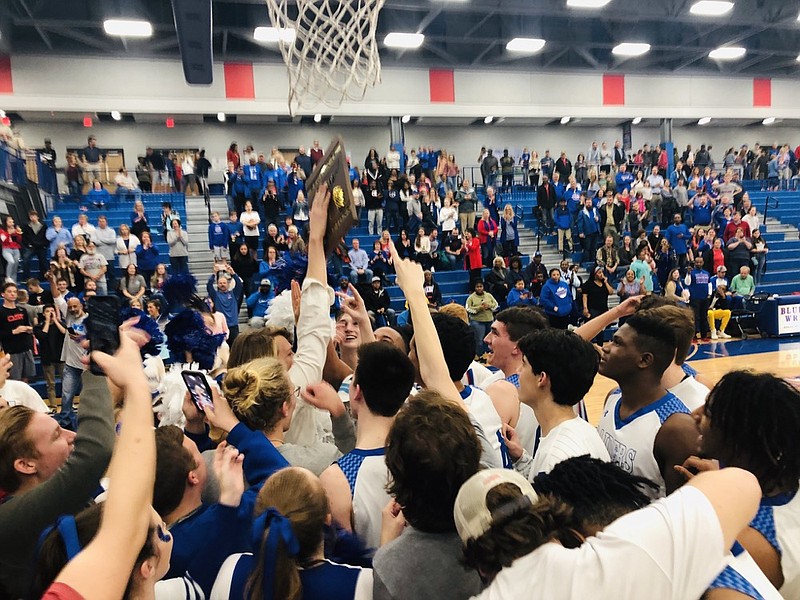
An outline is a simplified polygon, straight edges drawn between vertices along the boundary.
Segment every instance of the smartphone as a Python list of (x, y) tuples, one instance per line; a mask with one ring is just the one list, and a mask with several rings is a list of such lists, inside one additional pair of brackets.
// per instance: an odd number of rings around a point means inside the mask
[[(88, 316), (85, 323), (87, 335), (90, 345), (90, 351), (100, 351), (112, 355), (117, 351), (120, 345), (119, 327), (121, 323), (121, 300), (116, 296), (90, 296), (87, 301), (87, 308)], [(102, 370), (94, 361), (90, 361), (90, 371), (95, 374), (100, 375), (104, 374)]]
[(191, 399), (199, 411), (204, 412), (207, 407), (213, 408), (212, 392), (204, 373), (195, 371), (183, 371), (181, 374), (185, 384), (190, 394)]

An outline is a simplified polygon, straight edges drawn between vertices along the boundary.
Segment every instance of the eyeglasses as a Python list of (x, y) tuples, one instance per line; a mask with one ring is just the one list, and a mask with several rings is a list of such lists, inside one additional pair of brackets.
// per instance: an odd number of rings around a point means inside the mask
[(300, 400), (301, 398), (301, 388), (302, 387), (298, 386), (293, 390), (293, 395), (296, 399)]

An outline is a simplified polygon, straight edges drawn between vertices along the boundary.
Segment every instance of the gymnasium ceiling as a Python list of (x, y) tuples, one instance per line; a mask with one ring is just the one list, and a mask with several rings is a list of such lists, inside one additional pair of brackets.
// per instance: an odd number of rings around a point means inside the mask
[[(709, 73), (751, 76), (791, 76), (800, 73), (800, 27), (798, 3), (785, 0), (736, 0), (733, 10), (723, 17), (699, 17), (688, 13), (693, 0), (612, 0), (605, 8), (594, 10), (568, 8), (565, 0), (387, 0), (379, 19), (379, 41), (390, 31), (424, 33), (425, 41), (420, 49), (400, 51), (380, 46), (383, 66), (472, 68), (476, 69), (628, 72)], [(170, 1), (157, 0), (1, 0), (0, 5), (0, 54), (44, 54), (178, 58), (179, 50)], [(213, 60), (246, 60), (256, 62), (281, 62), (277, 48), (253, 41), (253, 28), (270, 24), (264, 0), (213, 0)], [(107, 17), (122, 16), (147, 18), (154, 26), (154, 37), (145, 40), (110, 38), (104, 34), (102, 24)], [(545, 38), (545, 48), (534, 56), (520, 56), (507, 52), (504, 43), (515, 37)], [(625, 41), (648, 42), (652, 50), (638, 58), (615, 57), (610, 51), (616, 44)], [(725, 63), (707, 57), (709, 51), (723, 45), (743, 46), (748, 50), (745, 58)]]

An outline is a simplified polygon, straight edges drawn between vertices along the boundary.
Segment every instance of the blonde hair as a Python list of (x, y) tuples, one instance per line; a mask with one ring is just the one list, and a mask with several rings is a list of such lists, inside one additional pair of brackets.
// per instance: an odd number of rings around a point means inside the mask
[(461, 320), (466, 323), (469, 323), (467, 312), (465, 307), (459, 304), (455, 303), (451, 303), (440, 307), (438, 311), (440, 314), (444, 314), (455, 317)]
[[(273, 597), (289, 600), (299, 600), (302, 596), (302, 585), (299, 575), (299, 568), (307, 564), (319, 548), (323, 537), (323, 527), (330, 511), (326, 494), (319, 480), (308, 470), (297, 467), (289, 467), (277, 471), (267, 479), (258, 495), (255, 508), (255, 515), (260, 515), (269, 508), (273, 508), (290, 521), (293, 532), (299, 544), (299, 551), (296, 557), (290, 557), (283, 543), (278, 546), (276, 555), (275, 576), (273, 583)], [(263, 571), (263, 554), (270, 550), (264, 546), (270, 529), (266, 529), (263, 535), (259, 558), (245, 588), (245, 597), (251, 600), (262, 599)]]
[(291, 400), (292, 391), (290, 382), (281, 363), (275, 358), (260, 358), (228, 371), (222, 385), (225, 396), (230, 403), (234, 414), (252, 430), (271, 430), (282, 418), (281, 409), (283, 404)]

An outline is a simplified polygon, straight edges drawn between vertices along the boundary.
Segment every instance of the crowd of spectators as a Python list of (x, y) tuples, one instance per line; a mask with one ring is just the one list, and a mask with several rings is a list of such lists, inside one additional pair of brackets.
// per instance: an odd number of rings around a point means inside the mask
[[(536, 253), (525, 267), (514, 236), (516, 217), (489, 186), (485, 199), (476, 195), (454, 263), (469, 270), (473, 288), (465, 307), (444, 303), (434, 275), (448, 266), (430, 252), (440, 234), (457, 235), (461, 206), (445, 177), (442, 205), (429, 193), (420, 201), (428, 174), (391, 173), (388, 181), (368, 180), (369, 192), (409, 185), (411, 205), (431, 204), (405, 232), (372, 214), (375, 262), (356, 240), (327, 259), (323, 248), (330, 194), (324, 186), (309, 204), (299, 183), (291, 207), (305, 202), (305, 210), (273, 219), (261, 208), (270, 182), (254, 196), (234, 194), (228, 221), (213, 213), (208, 230), (209, 253), (216, 259), (205, 302), (193, 295), (171, 306), (159, 305), (186, 266), (187, 235), (171, 206), (164, 204), (159, 224), (139, 203), (119, 232), (85, 214), (69, 229), (56, 217), (43, 229), (47, 264), (37, 261), (49, 290), (30, 278), (22, 291), (8, 270), (0, 316), (0, 470), (0, 596), (72, 600), (95, 598), (470, 598), (699, 597), (709, 590), (753, 589), (762, 597), (794, 597), (800, 590), (797, 561), (800, 393), (773, 375), (734, 371), (710, 390), (685, 362), (695, 327), (677, 286), (671, 299), (648, 294), (658, 282), (654, 247), (663, 248), (673, 226), (687, 239), (679, 212), (666, 232), (617, 230), (624, 249), (632, 253), (630, 297), (612, 310), (594, 310), (613, 290), (615, 237), (576, 223), (576, 239), (595, 239), (593, 278), (583, 285), (570, 259), (548, 271)], [(90, 353), (102, 376), (89, 370), (85, 297), (117, 289), (138, 312), (122, 325), (116, 354)], [(261, 272), (279, 273), (282, 261), (305, 263), (285, 291), (292, 305), (286, 323), (265, 312), (240, 334), (238, 312), (249, 284), (248, 307), (268, 306), (274, 282)], [(31, 376), (34, 336), (52, 373), (63, 363), (61, 410), (53, 417), (22, 380)], [(703, 258), (692, 254), (695, 269), (683, 274), (677, 257), (665, 283), (683, 282), (696, 315), (695, 289), (713, 290), (704, 319), (725, 319), (721, 279), (704, 281)], [(585, 422), (581, 406), (598, 373), (617, 382), (597, 429)], [(390, 272), (407, 306), (405, 325), (396, 323), (383, 285)], [(590, 342), (617, 320), (623, 321), (600, 357)], [(160, 261), (151, 236), (163, 235), (171, 248), (169, 269)], [(747, 290), (746, 263), (730, 251), (744, 282), (730, 281), (730, 289)], [(571, 332), (564, 331), (579, 300), (587, 318)], [(20, 243), (25, 232), (6, 219), (2, 236)], [(473, 360), (485, 340), (494, 371)], [(602, 210), (584, 190), (581, 215)], [(327, 286), (329, 268), (344, 276), (336, 293)], [(24, 261), (23, 248), (9, 248), (7, 262)], [(744, 230), (734, 218), (730, 240), (742, 239)], [(204, 382), (188, 388), (180, 374)], [(488, 288), (506, 291), (502, 302)]]

